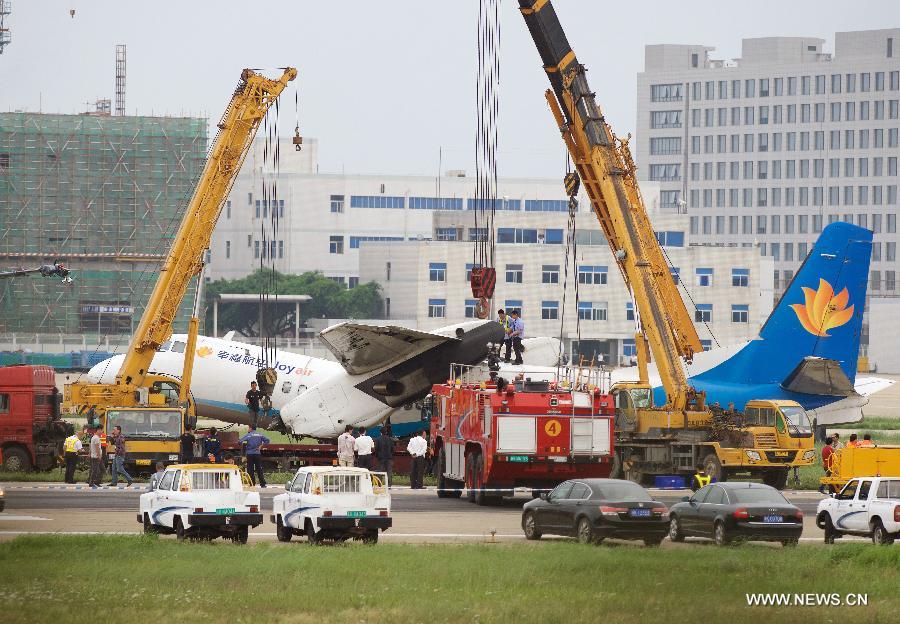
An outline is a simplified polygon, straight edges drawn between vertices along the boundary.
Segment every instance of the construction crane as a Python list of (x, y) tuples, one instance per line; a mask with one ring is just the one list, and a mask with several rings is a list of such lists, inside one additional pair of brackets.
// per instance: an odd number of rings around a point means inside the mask
[(73, 281), (70, 270), (61, 262), (55, 262), (55, 263), (32, 268), (22, 268), (0, 271), (0, 279), (29, 275), (39, 274), (43, 277), (60, 277), (63, 284), (68, 284)]
[[(576, 171), (566, 176), (565, 185), (572, 206), (582, 183), (634, 302), (638, 327), (636, 337), (639, 381), (614, 385), (617, 409), (617, 444), (620, 450), (619, 462), (631, 476), (639, 480), (643, 474), (669, 474), (692, 471), (702, 465), (721, 481), (731, 472), (750, 473), (778, 486), (785, 484), (789, 466), (811, 464), (812, 437), (799, 439), (775, 431), (775, 425), (737, 428), (730, 413), (707, 407), (704, 394), (692, 387), (685, 366), (703, 347), (670, 272), (670, 268), (652, 226), (636, 179), (636, 167), (627, 141), (616, 137), (603, 115), (588, 84), (585, 69), (570, 46), (550, 0), (519, 0), (520, 10), (538, 50), (552, 87), (544, 93)], [(652, 353), (666, 396), (664, 405), (655, 406), (647, 368)], [(778, 451), (796, 459), (792, 462), (770, 462), (766, 453), (755, 448), (762, 438), (777, 440)], [(785, 407), (803, 408), (793, 402), (761, 401), (760, 409), (775, 412)]]
[[(162, 431), (171, 439), (173, 414), (140, 415), (135, 409), (175, 406), (182, 410), (177, 433), (179, 437), (183, 424), (190, 425), (196, 418), (189, 390), (199, 322), (197, 305), (190, 321), (182, 380), (148, 373), (156, 350), (173, 334), (173, 323), (192, 279), (202, 272), (204, 255), (223, 206), (263, 119), (289, 82), (297, 76), (296, 69), (288, 67), (278, 80), (269, 79), (249, 69), (245, 69), (221, 120), (204, 169), (184, 216), (114, 383), (73, 383), (65, 386), (65, 406), (79, 413), (90, 413), (96, 426), (107, 428), (108, 422), (104, 415), (115, 409), (122, 421)], [(133, 453), (148, 464), (155, 459), (168, 459), (163, 452)]]

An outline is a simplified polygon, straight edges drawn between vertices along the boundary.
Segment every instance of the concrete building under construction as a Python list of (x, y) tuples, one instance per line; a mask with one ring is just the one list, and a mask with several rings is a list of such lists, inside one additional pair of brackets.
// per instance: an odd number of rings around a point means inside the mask
[[(66, 115), (15, 112), (0, 114), (0, 267), (11, 268), (61, 260), (74, 272), (74, 282), (65, 286), (55, 279), (25, 277), (5, 280), (0, 286), (0, 333), (130, 334), (155, 281), (160, 261), (164, 258), (205, 162), (207, 146), (207, 119), (197, 118), (108, 116), (100, 114)], [(180, 316), (185, 320), (194, 297), (188, 296)]]

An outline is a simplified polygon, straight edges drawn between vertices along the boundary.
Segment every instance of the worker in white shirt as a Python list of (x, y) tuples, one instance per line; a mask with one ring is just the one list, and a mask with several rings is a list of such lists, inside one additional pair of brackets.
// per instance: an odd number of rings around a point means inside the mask
[(411, 481), (411, 489), (420, 489), (424, 488), (423, 479), (425, 464), (425, 458), (428, 448), (425, 431), (421, 431), (418, 435), (410, 439), (407, 447), (407, 451), (412, 457), (412, 467), (410, 479)]
[(337, 456), (339, 465), (343, 467), (352, 467), (354, 463), (354, 450), (355, 440), (352, 434), (353, 427), (348, 424), (345, 428), (345, 432), (338, 437), (337, 446)]
[(103, 453), (102, 446), (102, 442), (100, 436), (100, 429), (94, 431), (89, 443), (90, 459), (90, 466), (89, 485), (95, 489), (99, 487), (103, 469), (102, 464)]
[[(82, 448), (82, 443), (78, 435), (74, 433), (67, 437), (64, 442), (65, 475), (64, 482), (70, 484), (75, 484), (74, 475), (78, 460), (78, 453)], [(85, 427), (83, 433), (87, 434), (87, 427)]]
[(357, 454), (356, 466), (368, 469), (372, 468), (372, 453), (374, 445), (374, 440), (369, 436), (364, 428), (360, 427), (357, 431), (357, 436), (354, 443), (354, 449)]

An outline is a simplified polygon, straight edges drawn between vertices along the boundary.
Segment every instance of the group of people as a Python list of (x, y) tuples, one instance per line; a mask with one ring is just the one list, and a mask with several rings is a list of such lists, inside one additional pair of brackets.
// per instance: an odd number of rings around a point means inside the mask
[[(833, 463), (834, 459), (833, 455), (835, 451), (845, 448), (876, 447), (871, 435), (867, 433), (863, 435), (863, 439), (860, 441), (856, 433), (851, 434), (846, 445), (841, 440), (840, 433), (835, 432), (825, 440), (825, 445), (822, 449), (821, 455), (823, 468), (826, 477), (830, 477), (832, 473)], [(825, 485), (819, 487), (820, 492), (825, 493)]]
[(522, 353), (524, 349), (522, 342), (524, 335), (524, 323), (520, 317), (520, 312), (515, 309), (510, 310), (509, 316), (503, 309), (499, 309), (497, 313), (498, 316), (497, 321), (502, 327), (504, 331), (504, 344), (505, 354), (503, 358), (506, 363), (510, 363), (511, 359), (511, 350), (515, 355), (515, 359), (512, 363), (519, 365), (523, 364)]
[[(103, 443), (98, 429), (91, 433), (89, 426), (84, 426), (81, 437), (73, 433), (64, 440), (65, 483), (75, 484), (75, 472), (79, 459), (79, 452), (84, 448), (82, 438), (89, 438), (88, 447), (89, 451), (90, 467), (88, 484), (93, 489), (100, 487), (103, 473)], [(111, 479), (110, 486), (117, 486), (120, 473), (124, 477), (127, 483), (126, 487), (131, 487), (133, 479), (125, 469), (124, 464), (126, 452), (125, 439), (120, 426), (115, 426), (107, 441), (107, 445), (112, 446), (114, 450), (113, 460), (111, 466)]]
[[(347, 425), (344, 432), (337, 439), (337, 458), (339, 466), (353, 466), (365, 468), (370, 470), (376, 467), (387, 474), (388, 486), (393, 482), (393, 461), (397, 439), (393, 436), (389, 424), (381, 427), (379, 436), (373, 439), (363, 427), (356, 428), (356, 436), (352, 426)], [(428, 450), (428, 446), (424, 431), (410, 439), (406, 450), (412, 456), (411, 489), (420, 489), (424, 487), (425, 462)]]

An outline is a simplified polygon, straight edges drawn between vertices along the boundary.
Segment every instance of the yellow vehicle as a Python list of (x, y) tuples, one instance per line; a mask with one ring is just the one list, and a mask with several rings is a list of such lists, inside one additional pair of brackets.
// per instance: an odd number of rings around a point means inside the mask
[(173, 334), (173, 321), (193, 279), (202, 273), (204, 256), (223, 206), (260, 125), (267, 112), (287, 85), (298, 74), (295, 68), (286, 68), (279, 79), (273, 80), (245, 68), (218, 127), (219, 131), (214, 140), (203, 172), (185, 213), (154, 288), (114, 383), (74, 383), (65, 385), (64, 406), (71, 412), (87, 415), (90, 425), (106, 433), (121, 419), (127, 441), (128, 463), (148, 467), (157, 461), (172, 462), (178, 459), (178, 442), (185, 427), (195, 425), (196, 417), (190, 394), (190, 385), (199, 321), (200, 284), (189, 326), (182, 379), (147, 373), (156, 351)]
[[(570, 46), (550, 0), (519, 0), (520, 10), (541, 57), (552, 88), (544, 94), (576, 170), (566, 176), (565, 185), (570, 198), (570, 209), (575, 210), (578, 190), (582, 183), (634, 302), (639, 331), (635, 335), (639, 376), (638, 381), (615, 384), (611, 390), (616, 402), (617, 469), (637, 481), (650, 474), (691, 474), (701, 465), (719, 482), (738, 472), (761, 478), (768, 484), (783, 488), (791, 466), (810, 464), (814, 459), (812, 434), (788, 430), (788, 418), (808, 431), (809, 421), (799, 403), (784, 401), (740, 401), (766, 418), (756, 418), (752, 426), (743, 426), (740, 413), (707, 405), (705, 394), (691, 385), (685, 366), (703, 346), (679, 293), (645, 207), (636, 178), (636, 167), (626, 140), (618, 139), (605, 119), (587, 82), (585, 69)], [(665, 404), (654, 404), (648, 369), (651, 353), (665, 391)], [(778, 430), (779, 417), (785, 424), (783, 433)]]
[(900, 477), (900, 446), (880, 446), (876, 447), (845, 447), (832, 453), (832, 474), (820, 480), (823, 485), (830, 486), (837, 490), (843, 488), (851, 479), (859, 477)]

